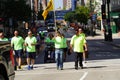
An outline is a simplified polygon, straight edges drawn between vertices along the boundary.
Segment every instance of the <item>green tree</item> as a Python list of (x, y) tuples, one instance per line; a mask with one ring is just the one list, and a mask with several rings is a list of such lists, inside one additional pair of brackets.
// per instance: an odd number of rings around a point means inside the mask
[(70, 22), (74, 22), (76, 18), (75, 19), (76, 16), (75, 11), (71, 11), (71, 12), (66, 13), (64, 17), (65, 20)]
[(8, 0), (6, 4), (7, 14), (8, 17), (12, 17), (17, 19), (18, 20), (26, 20), (30, 19), (31, 15), (31, 10), (29, 5), (26, 5), (26, 0), (17, 0), (19, 1), (12, 0)]
[(75, 11), (76, 16), (76, 20), (81, 23), (87, 24), (87, 23), (89, 16), (89, 9), (87, 7), (81, 6), (79, 7), (77, 7)]
[(89, 17), (89, 13), (90, 11), (88, 10), (90, 9), (84, 6), (80, 6), (78, 7), (77, 7), (75, 11), (69, 12), (65, 14), (64, 18), (66, 21), (73, 22), (77, 21), (78, 22), (82, 23), (87, 24), (87, 21)]

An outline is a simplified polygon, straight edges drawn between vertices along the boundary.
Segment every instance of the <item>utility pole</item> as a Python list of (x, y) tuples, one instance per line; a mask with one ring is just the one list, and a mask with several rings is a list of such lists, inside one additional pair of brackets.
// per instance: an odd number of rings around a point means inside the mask
[(91, 22), (90, 31), (90, 35), (93, 36), (95, 35), (95, 31), (94, 30), (96, 21), (95, 23), (96, 19), (96, 17), (97, 17), (94, 11), (94, 4), (93, 4), (95, 0), (90, 0), (90, 7), (91, 19), (90, 18)]
[(112, 36), (112, 32), (110, 24), (110, 0), (107, 0), (107, 8), (108, 12), (107, 10), (108, 16), (107, 22), (108, 30), (108, 41), (113, 41)]
[(107, 34), (108, 36), (107, 29), (106, 25), (107, 27), (106, 22), (107, 24), (106, 19), (106, 0), (102, 0), (101, 10), (102, 18), (102, 22), (104, 34), (104, 40), (107, 41), (108, 41), (108, 39)]
[[(102, 12), (102, 20), (103, 24), (104, 32), (105, 41), (113, 41), (112, 38), (112, 32), (110, 24), (110, 0), (102, 0), (102, 4), (101, 8)], [(107, 9), (106, 7), (107, 5)], [(107, 11), (106, 12), (106, 10), (107, 10)], [(106, 14), (107, 14), (107, 15), (106, 16)]]
[(31, 12), (32, 10), (31, 17), (31, 22), (32, 20), (31, 24), (33, 28), (35, 24), (35, 13), (34, 4), (34, 0), (31, 0)]

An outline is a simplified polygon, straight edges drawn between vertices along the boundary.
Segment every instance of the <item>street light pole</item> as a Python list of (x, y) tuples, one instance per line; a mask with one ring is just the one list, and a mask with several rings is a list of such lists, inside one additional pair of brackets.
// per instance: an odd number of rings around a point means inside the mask
[[(105, 41), (113, 41), (112, 38), (112, 32), (110, 24), (110, 0), (102, 0), (102, 2), (103, 2), (101, 7), (102, 9), (101, 8), (102, 12), (102, 18), (104, 30)], [(105, 14), (107, 13), (107, 15)], [(107, 8), (106, 7), (107, 5)], [(107, 12), (106, 11), (107, 9)], [(106, 25), (106, 23), (107, 23), (107, 24)]]
[(108, 41), (113, 41), (112, 36), (112, 32), (110, 24), (110, 0), (107, 0), (107, 8), (108, 12), (107, 10), (108, 16), (107, 22), (108, 28)]
[(35, 23), (35, 13), (34, 4), (34, 0), (31, 0), (31, 11), (32, 9), (31, 17), (32, 23), (32, 27), (34, 27)]

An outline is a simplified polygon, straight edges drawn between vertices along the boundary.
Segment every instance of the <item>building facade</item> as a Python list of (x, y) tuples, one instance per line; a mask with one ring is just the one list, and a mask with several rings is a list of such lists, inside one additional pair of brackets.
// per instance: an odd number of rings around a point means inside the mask
[(110, 1), (111, 7), (111, 11), (116, 12), (120, 11), (120, 0), (112, 0)]
[(67, 0), (66, 9), (67, 10), (71, 9), (72, 5), (72, 0)]
[(6, 10), (5, 12), (6, 8), (5, 10), (6, 6), (7, 5), (5, 5), (7, 1), (8, 0), (0, 0), (0, 17), (4, 17), (5, 15)]
[(67, 3), (67, 0), (63, 0), (63, 9), (67, 10), (66, 9)]

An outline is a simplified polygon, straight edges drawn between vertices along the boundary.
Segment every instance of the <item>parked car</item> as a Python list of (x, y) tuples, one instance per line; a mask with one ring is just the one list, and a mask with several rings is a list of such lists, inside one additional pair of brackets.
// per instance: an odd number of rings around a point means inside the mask
[(55, 31), (55, 27), (54, 23), (49, 23), (47, 24), (48, 32), (52, 31)]
[(47, 27), (40, 27), (37, 29), (37, 33), (39, 33), (44, 32), (46, 37), (47, 34), (49, 32), (47, 31)]
[(0, 80), (14, 80), (15, 75), (14, 68), (14, 60), (13, 51), (12, 51), (10, 46), (10, 42), (4, 41), (0, 41)]

